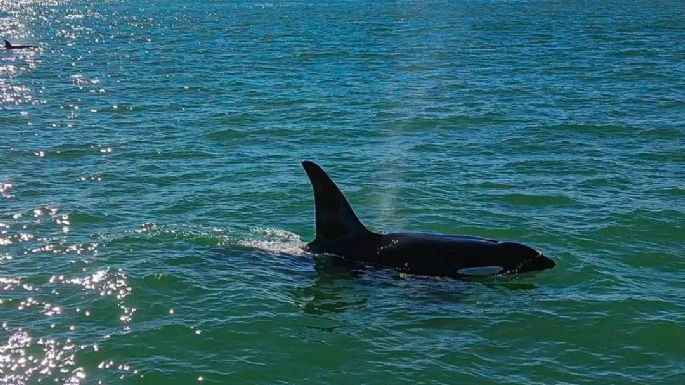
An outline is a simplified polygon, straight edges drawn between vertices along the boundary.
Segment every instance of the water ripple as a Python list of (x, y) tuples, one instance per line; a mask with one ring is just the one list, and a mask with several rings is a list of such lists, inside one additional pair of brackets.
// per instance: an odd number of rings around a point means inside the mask
[[(683, 383), (682, 330), (685, 314), (682, 292), (683, 196), (683, 22), (680, 2), (467, 2), (197, 3), (169, 1), (162, 7), (137, 0), (108, 1), (2, 1), (0, 35), (12, 42), (37, 45), (35, 50), (0, 50), (0, 372), (7, 383), (333, 383), (441, 383)], [(350, 266), (336, 259), (302, 253), (304, 242), (314, 236), (312, 190), (298, 162), (312, 158), (331, 172), (364, 222), (377, 231), (408, 230), (460, 233), (525, 242), (542, 249), (557, 261), (557, 268), (538, 275), (463, 281), (409, 276), (371, 266)]]

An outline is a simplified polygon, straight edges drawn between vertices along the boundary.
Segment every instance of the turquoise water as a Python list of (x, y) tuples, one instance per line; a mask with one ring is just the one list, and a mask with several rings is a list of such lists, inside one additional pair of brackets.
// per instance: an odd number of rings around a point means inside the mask
[[(0, 35), (16, 43), (41, 45), (38, 51), (0, 51), (0, 376), (2, 383), (259, 384), (685, 384), (685, 123), (685, 7), (682, 2), (482, 1), (448, 2), (187, 2), (26, 0), (0, 3)], [(445, 232), (519, 241), (543, 250), (557, 262), (557, 268), (533, 275), (465, 281), (405, 276), (386, 269), (342, 267), (334, 258), (303, 254), (299, 248), (314, 235), (311, 187), (299, 163), (303, 158), (320, 162), (339, 184), (364, 222), (372, 229)]]

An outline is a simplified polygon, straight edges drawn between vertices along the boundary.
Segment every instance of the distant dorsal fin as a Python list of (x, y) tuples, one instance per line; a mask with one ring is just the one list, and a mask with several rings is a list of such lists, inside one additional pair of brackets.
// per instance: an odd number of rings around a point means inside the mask
[(12, 44), (8, 41), (5, 39), (3, 39), (5, 44), (6, 49), (7, 48), (11, 48), (12, 46)]
[(313, 188), (315, 202), (316, 220), (316, 241), (325, 241), (337, 239), (352, 235), (358, 235), (369, 234), (370, 232), (361, 222), (354, 212), (343, 194), (332, 180), (321, 167), (310, 161), (303, 161), (302, 165), (306, 172), (309, 178)]

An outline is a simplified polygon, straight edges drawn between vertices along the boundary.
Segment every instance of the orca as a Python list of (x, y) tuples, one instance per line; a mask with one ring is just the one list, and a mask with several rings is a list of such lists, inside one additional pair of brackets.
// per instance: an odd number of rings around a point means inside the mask
[(490, 275), (505, 276), (538, 271), (553, 268), (556, 263), (539, 251), (520, 243), (500, 241), (472, 236), (411, 232), (389, 233), (378, 233), (368, 230), (358, 218), (340, 189), (320, 166), (310, 161), (303, 161), (302, 165), (308, 176), (312, 185), (315, 204), (316, 230), (315, 239), (305, 246), (305, 251), (316, 254), (333, 254), (345, 260), (367, 264), (391, 267), (401, 273), (412, 275), (433, 276), (459, 278)]
[(9, 50), (10, 49), (26, 49), (37, 48), (36, 46), (26, 45), (13, 45), (8, 41), (5, 39), (3, 39), (5, 44), (5, 48)]

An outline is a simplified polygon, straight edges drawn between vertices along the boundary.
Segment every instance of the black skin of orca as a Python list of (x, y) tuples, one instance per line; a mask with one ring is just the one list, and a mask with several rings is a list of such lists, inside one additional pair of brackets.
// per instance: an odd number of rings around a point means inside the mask
[(301, 163), (312, 184), (315, 202), (316, 220), (316, 238), (305, 246), (306, 251), (318, 254), (333, 254), (350, 261), (386, 266), (406, 274), (460, 278), (475, 275), (512, 275), (549, 269), (555, 267), (555, 262), (538, 251), (520, 243), (500, 241), (471, 236), (424, 233), (376, 233), (367, 229), (357, 217), (343, 194), (332, 180), (321, 167), (309, 160)]
[(37, 48), (36, 46), (26, 45), (13, 45), (8, 41), (4, 39), (3, 39), (5, 44), (5, 48), (9, 50), (10, 49), (28, 49)]

